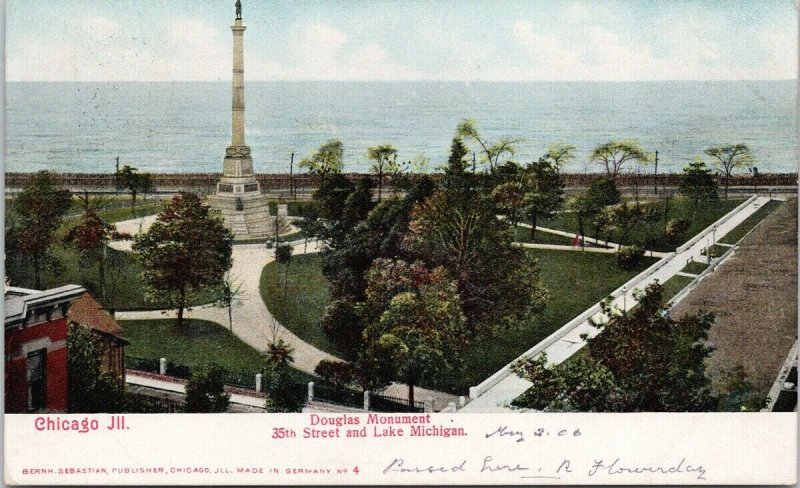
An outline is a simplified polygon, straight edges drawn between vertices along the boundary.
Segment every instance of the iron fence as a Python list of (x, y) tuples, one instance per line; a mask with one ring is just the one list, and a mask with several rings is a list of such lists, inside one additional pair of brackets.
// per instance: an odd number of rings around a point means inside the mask
[(418, 401), (411, 403), (407, 400), (402, 398), (389, 396), (371, 392), (370, 395), (369, 408), (371, 411), (384, 412), (424, 412), (424, 402)]
[[(256, 374), (260, 373), (264, 374), (263, 368), (257, 371), (249, 372), (233, 370), (222, 369), (223, 381), (225, 385), (254, 390), (256, 386)], [(141, 358), (130, 356), (125, 356), (125, 365), (126, 369), (130, 369), (147, 372), (156, 373), (160, 373), (160, 359)], [(191, 378), (193, 371), (193, 367), (167, 361), (166, 376), (184, 379)]]
[(126, 394), (127, 406), (126, 411), (132, 413), (180, 413), (185, 411), (185, 403), (180, 401), (167, 398), (156, 397), (140, 393), (128, 392)]
[(356, 408), (363, 408), (363, 393), (352, 390), (315, 384), (314, 389), (314, 400), (322, 402), (348, 406)]
[(160, 363), (159, 359), (143, 358), (125, 355), (125, 368), (130, 369), (147, 372), (158, 373), (160, 372)]

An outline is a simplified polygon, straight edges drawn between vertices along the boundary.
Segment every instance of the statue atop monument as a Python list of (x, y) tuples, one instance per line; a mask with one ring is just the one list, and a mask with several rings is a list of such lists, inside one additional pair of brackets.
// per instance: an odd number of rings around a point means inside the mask
[(236, 11), (236, 20), (242, 20), (242, 8), (241, 1), (237, 0), (235, 5)]

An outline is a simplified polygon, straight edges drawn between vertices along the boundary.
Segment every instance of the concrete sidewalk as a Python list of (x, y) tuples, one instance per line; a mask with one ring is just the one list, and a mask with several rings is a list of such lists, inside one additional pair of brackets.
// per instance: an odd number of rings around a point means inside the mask
[[(748, 205), (734, 210), (735, 214), (728, 214), (715, 223), (711, 232), (676, 254), (668, 262), (652, 273), (634, 287), (627, 285), (627, 292), (619, 296), (612, 302), (612, 306), (626, 310), (635, 306), (637, 302), (633, 295), (637, 289), (643, 289), (649, 284), (657, 280), (662, 284), (681, 271), (689, 260), (703, 261), (707, 258), (700, 252), (723, 237), (769, 201), (768, 197), (758, 197)], [(469, 412), (503, 412), (514, 411), (507, 405), (530, 387), (531, 383), (511, 373), (458, 411)], [(548, 364), (555, 365), (561, 363), (581, 349), (586, 343), (580, 336), (585, 333), (588, 337), (595, 337), (600, 331), (591, 325), (588, 319), (579, 324), (543, 351), (548, 357)], [(606, 319), (602, 314), (596, 314), (591, 319), (598, 320)]]

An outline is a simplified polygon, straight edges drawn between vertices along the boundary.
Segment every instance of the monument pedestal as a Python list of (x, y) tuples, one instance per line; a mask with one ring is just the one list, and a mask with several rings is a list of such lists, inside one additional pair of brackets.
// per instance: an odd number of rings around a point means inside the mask
[(226, 151), (226, 155), (223, 165), (223, 176), (217, 184), (215, 194), (208, 197), (208, 202), (211, 207), (219, 211), (224, 220), (225, 226), (232, 232), (235, 240), (258, 239), (269, 237), (274, 231), (274, 217), (269, 216), (269, 209), (266, 197), (261, 194), (260, 186), (253, 173), (253, 164), (250, 155), (250, 148), (246, 146), (229, 146)]

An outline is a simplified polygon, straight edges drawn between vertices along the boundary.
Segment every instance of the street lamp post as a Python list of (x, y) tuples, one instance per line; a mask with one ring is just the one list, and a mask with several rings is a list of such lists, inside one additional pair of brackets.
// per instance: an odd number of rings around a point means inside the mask
[(627, 286), (623, 286), (622, 288), (623, 300), (623, 311), (626, 311), (627, 307), (626, 305), (627, 295)]

